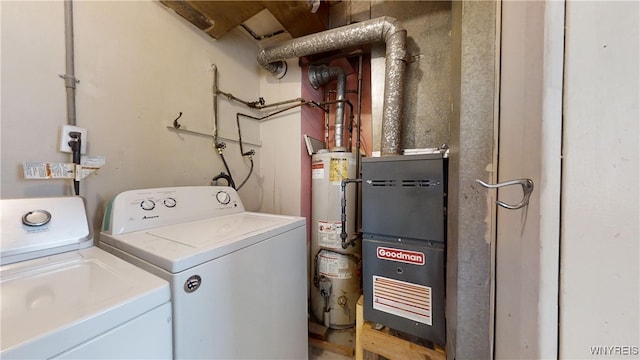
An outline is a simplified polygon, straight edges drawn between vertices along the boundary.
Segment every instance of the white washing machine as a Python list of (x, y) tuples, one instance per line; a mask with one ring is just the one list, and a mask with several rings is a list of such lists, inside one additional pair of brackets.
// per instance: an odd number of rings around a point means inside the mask
[(171, 308), (169, 287), (167, 282), (93, 246), (93, 238), (83, 199), (79, 197), (60, 197), (1, 200), (0, 259), (0, 359), (170, 359), (172, 355), (171, 334)]
[(308, 355), (307, 297), (306, 223), (305, 218), (246, 212), (237, 193), (231, 187), (196, 186), (151, 189), (128, 191), (120, 194), (108, 205), (100, 238), (101, 247), (171, 282), (174, 328), (174, 359), (306, 359)]

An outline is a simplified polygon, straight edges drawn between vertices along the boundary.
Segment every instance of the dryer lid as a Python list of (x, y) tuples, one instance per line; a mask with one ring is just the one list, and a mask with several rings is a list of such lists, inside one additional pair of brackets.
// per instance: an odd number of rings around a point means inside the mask
[(95, 247), (2, 266), (0, 270), (0, 342), (2, 358), (49, 358), (93, 338), (169, 301), (171, 292), (166, 281)]
[(93, 238), (90, 224), (87, 217), (84, 201), (81, 197), (53, 197), (49, 198), (7, 199), (0, 200), (0, 258), (2, 265), (91, 246)]

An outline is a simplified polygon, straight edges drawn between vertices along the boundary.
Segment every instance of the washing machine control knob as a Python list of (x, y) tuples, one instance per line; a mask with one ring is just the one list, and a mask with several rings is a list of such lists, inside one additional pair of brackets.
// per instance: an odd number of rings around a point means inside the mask
[(217, 201), (221, 204), (226, 205), (230, 203), (231, 199), (230, 195), (225, 191), (218, 191), (216, 195), (216, 197)]
[(167, 198), (163, 201), (165, 202), (163, 202), (166, 207), (171, 208), (175, 207), (177, 203), (175, 199), (170, 197)]
[(156, 204), (155, 203), (153, 200), (143, 200), (140, 204), (141, 208), (144, 210), (152, 210), (154, 209)]
[(48, 223), (51, 219), (51, 213), (45, 210), (34, 210), (30, 211), (23, 215), (22, 220), (23, 224), (35, 227), (44, 225)]

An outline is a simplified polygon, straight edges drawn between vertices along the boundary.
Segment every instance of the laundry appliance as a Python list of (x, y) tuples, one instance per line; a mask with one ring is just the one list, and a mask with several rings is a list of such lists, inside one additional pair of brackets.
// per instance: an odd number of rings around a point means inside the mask
[(245, 211), (241, 200), (233, 188), (221, 186), (187, 186), (126, 191), (116, 196), (107, 207), (99, 246), (118, 256), (169, 281), (172, 292), (174, 336), (174, 357), (181, 359), (302, 359), (308, 355), (307, 320), (307, 262), (306, 223), (304, 218)]
[(0, 200), (0, 253), (0, 343), (2, 359), (126, 359), (141, 358), (170, 359), (172, 355), (171, 334), (171, 311), (169, 283), (93, 246), (93, 233), (87, 217), (84, 200), (79, 197), (54, 197), (48, 198), (14, 199)]

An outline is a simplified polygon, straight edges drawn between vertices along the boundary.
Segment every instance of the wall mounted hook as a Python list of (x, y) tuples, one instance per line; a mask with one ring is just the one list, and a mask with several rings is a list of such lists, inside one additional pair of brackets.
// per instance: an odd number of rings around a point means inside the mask
[(497, 200), (496, 203), (500, 206), (504, 208), (513, 210), (522, 208), (528, 205), (529, 203), (530, 196), (534, 189), (534, 184), (533, 180), (529, 179), (517, 179), (495, 184), (489, 184), (482, 181), (478, 179), (474, 180), (483, 186), (483, 187), (491, 189), (495, 189), (506, 186), (517, 185), (521, 185), (523, 189), (523, 199), (517, 204), (513, 205)]
[(179, 112), (179, 114), (177, 118), (173, 120), (173, 126), (175, 129), (179, 129), (181, 126), (182, 125), (178, 123), (178, 119), (180, 119), (182, 115), (182, 112)]

